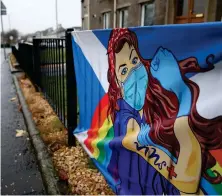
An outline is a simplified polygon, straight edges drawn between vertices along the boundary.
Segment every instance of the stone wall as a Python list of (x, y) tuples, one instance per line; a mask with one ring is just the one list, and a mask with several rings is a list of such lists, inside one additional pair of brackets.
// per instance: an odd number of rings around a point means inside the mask
[(110, 12), (110, 24), (112, 28), (113, 26), (113, 0), (90, 0), (90, 28), (93, 29), (102, 29), (103, 27), (103, 13), (108, 12)]
[[(164, 2), (167, 0), (117, 0), (116, 24), (117, 27), (119, 27), (119, 11), (124, 8), (127, 8), (129, 13), (128, 20), (128, 26), (131, 27), (136, 26), (140, 26), (141, 24), (141, 10), (142, 4), (148, 2), (152, 3), (155, 2), (155, 13), (154, 23), (157, 24), (164, 24), (165, 16), (165, 10), (166, 8)], [(113, 8), (114, 10), (113, 0), (91, 0), (90, 3), (90, 18), (91, 16), (90, 23), (90, 28), (93, 29), (99, 29), (103, 28), (103, 13), (106, 12), (111, 11), (110, 21), (111, 25), (112, 28), (113, 26)]]
[[(155, 3), (155, 8), (154, 23), (155, 25), (168, 24), (175, 24), (175, 0), (116, 0), (117, 2), (116, 23), (116, 27), (119, 27), (119, 11), (124, 8), (128, 8), (128, 27), (139, 26), (141, 25), (141, 21), (142, 3)], [(110, 12), (110, 27), (113, 28), (113, 20), (114, 0), (90, 0), (90, 29), (103, 29), (103, 13)], [(205, 6), (204, 21), (206, 22), (217, 21), (221, 20), (222, 14), (222, 0), (205, 0)], [(84, 0), (82, 4), (82, 17), (85, 21), (84, 15), (87, 15), (87, 8), (88, 0)]]

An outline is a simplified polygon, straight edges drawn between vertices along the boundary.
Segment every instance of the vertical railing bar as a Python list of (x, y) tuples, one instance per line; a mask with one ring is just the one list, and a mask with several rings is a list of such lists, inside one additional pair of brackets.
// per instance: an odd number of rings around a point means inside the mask
[(52, 51), (53, 61), (52, 59), (53, 65), (53, 70), (54, 68), (53, 73), (53, 77), (54, 81), (53, 84), (54, 84), (53, 88), (54, 92), (54, 96), (53, 103), (55, 107), (55, 111), (57, 114), (57, 110), (56, 95), (56, 84), (57, 80), (56, 75), (56, 71), (55, 56), (55, 39), (52, 39), (52, 49), (53, 53)]
[(42, 63), (41, 63), (43, 66), (43, 70), (44, 79), (44, 83), (43, 92), (45, 97), (46, 85), (46, 59), (47, 49), (47, 45), (46, 40), (43, 40), (42, 43), (42, 49), (43, 47), (42, 54), (43, 57), (42, 58)]
[(58, 42), (58, 38), (56, 41), (56, 53), (57, 55), (56, 60), (58, 68), (57, 66), (58, 83), (57, 93), (58, 101), (58, 116), (60, 120), (60, 87), (61, 89), (60, 82), (60, 73), (59, 71), (60, 69), (59, 56), (58, 52), (60, 51), (58, 51), (59, 47)]
[(51, 97), (52, 96), (51, 91), (51, 68), (52, 70), (51, 62), (52, 64), (51, 60), (52, 62), (51, 57), (51, 41), (49, 38), (49, 64), (48, 62), (49, 72), (48, 83), (49, 87), (48, 96)]
[[(40, 87), (42, 92), (43, 86), (43, 75), (42, 70), (41, 61), (39, 61), (39, 66), (38, 64), (40, 73), (41, 74), (40, 83), (41, 86)], [(41, 42), (40, 38), (38, 41), (39, 56), (40, 60), (41, 59), (42, 49), (40, 46)]]
[(56, 97), (56, 81), (57, 83), (56, 78), (56, 71), (55, 56), (55, 40), (54, 39), (52, 40), (53, 46), (52, 44), (53, 50), (53, 54), (52, 52), (53, 56), (53, 61), (52, 59), (53, 63), (53, 67), (54, 71), (53, 70), (54, 85), (54, 89), (53, 87), (54, 93), (54, 98), (53, 102), (55, 103), (53, 103), (55, 107), (55, 111), (57, 114), (57, 110)]
[(49, 80), (50, 70), (50, 43), (48, 39), (47, 42), (47, 46), (48, 44), (47, 51), (47, 60), (48, 58), (47, 63), (47, 78), (46, 76), (47, 80), (47, 88), (46, 95), (49, 96), (50, 96), (50, 84)]
[[(41, 82), (39, 83), (43, 84), (42, 78), (43, 76), (42, 72), (41, 68), (42, 70), (41, 63), (41, 47), (40, 46), (41, 40), (38, 39), (37, 44), (38, 42), (37, 46), (38, 44), (39, 58), (39, 63), (38, 67), (39, 65), (39, 69), (41, 76)], [(41, 91), (42, 89), (42, 84), (41, 86)], [(38, 77), (38, 76), (37, 75), (37, 77)]]
[(45, 57), (42, 56), (44, 49), (42, 46), (42, 42), (45, 40), (40, 40), (39, 44), (41, 45), (39, 45), (40, 49), (40, 65), (42, 76), (42, 89), (41, 89), (43, 93), (44, 91), (45, 86), (44, 79), (45, 75), (44, 74), (44, 67), (43, 60), (44, 62), (43, 58)]
[(37, 86), (37, 89), (38, 91), (41, 86), (41, 75), (40, 58), (40, 53), (39, 40), (37, 39), (33, 39), (33, 47), (31, 47), (32, 49), (32, 64), (33, 62), (32, 71), (32, 77), (34, 78), (32, 78)]
[(29, 55), (31, 56), (32, 64), (30, 64), (31, 69), (32, 71), (32, 75), (31, 79), (34, 84), (35, 89), (37, 87), (37, 83), (36, 78), (37, 80), (36, 73), (36, 65), (35, 61), (36, 57), (35, 59), (36, 51), (36, 41), (33, 37), (33, 42), (32, 47), (30, 47), (31, 54)]
[(32, 46), (30, 44), (30, 50), (28, 51), (31, 51), (30, 57), (31, 57), (30, 61), (31, 59), (30, 64), (32, 62), (31, 66), (31, 70), (32, 80), (34, 83), (36, 89), (37, 87), (37, 91), (38, 89), (37, 85), (38, 87), (38, 81), (36, 80), (38, 80), (36, 76), (37, 72), (37, 68), (34, 61), (34, 57), (33, 52), (34, 54), (35, 49), (38, 49), (34, 47), (34, 42)]
[(58, 82), (58, 69), (57, 54), (57, 39), (54, 39), (54, 60), (56, 71), (55, 70), (56, 82), (56, 89), (55, 87), (56, 91), (56, 100), (55, 98), (56, 102), (55, 100), (56, 106), (56, 113), (58, 117), (59, 115), (58, 116), (59, 107), (58, 92), (58, 87), (59, 89)]
[(50, 63), (51, 65), (51, 52), (50, 43), (51, 45), (49, 38), (48, 41), (48, 59), (47, 66), (48, 70), (47, 73), (48, 71), (47, 76), (47, 82), (48, 84), (47, 87), (48, 85), (47, 96), (51, 97), (49, 96), (51, 96), (50, 93), (51, 92), (50, 81), (51, 68)]
[(66, 72), (67, 74), (66, 69), (67, 71), (66, 67), (67, 69), (66, 64), (66, 43), (64, 40), (64, 43), (63, 54), (64, 52), (63, 57), (64, 73), (65, 74), (64, 77), (64, 88), (66, 89), (65, 94), (65, 119), (66, 127), (68, 127), (67, 114), (67, 104), (68, 106), (67, 101), (67, 76)]
[(48, 44), (48, 50), (47, 55), (48, 57), (47, 60), (48, 58), (47, 63), (47, 96), (50, 96), (50, 83), (49, 79), (50, 71), (50, 40), (49, 39), (47, 40)]
[(46, 62), (47, 48), (47, 44), (45, 39), (42, 43), (43, 43), (42, 46), (44, 50), (42, 52), (43, 58), (42, 62), (43, 66), (44, 78), (44, 88), (43, 89), (44, 95), (45, 97), (46, 85)]
[(44, 93), (46, 97), (47, 85), (47, 63), (48, 49), (48, 43), (46, 39), (45, 41), (45, 47), (46, 45), (44, 56), (45, 56), (44, 65), (44, 70), (45, 80), (44, 78), (45, 86), (45, 92)]
[(66, 102), (66, 100), (67, 94), (66, 96), (67, 88), (67, 87), (65, 83), (65, 72), (64, 68), (65, 70), (64, 61), (65, 61), (64, 56), (64, 51), (65, 45), (64, 47), (65, 41), (66, 40), (62, 40), (62, 51), (61, 49), (62, 57), (62, 62), (61, 62), (63, 66), (62, 69), (62, 80), (63, 86), (62, 84), (63, 88), (63, 121), (65, 126), (67, 127), (66, 120), (66, 104), (67, 106)]
[(74, 60), (72, 48), (72, 36), (71, 31), (72, 33), (73, 29), (67, 29), (66, 34), (66, 67), (67, 87), (67, 115), (68, 135), (68, 142), (69, 146), (75, 146), (76, 144), (75, 139), (73, 133), (74, 130), (77, 126), (77, 103), (76, 86), (76, 82), (74, 66)]
[(55, 56), (56, 70), (56, 98), (57, 112), (58, 117), (59, 115), (59, 92), (58, 94), (59, 90), (59, 74), (58, 76), (59, 72), (58, 72), (59, 70), (59, 66), (60, 66), (58, 62), (58, 55), (57, 51), (58, 53), (57, 46), (58, 48), (57, 44), (57, 40), (55, 38)]
[(36, 88), (38, 86), (36, 85), (38, 82), (37, 83), (35, 75), (36, 69), (33, 58), (34, 58), (33, 54), (34, 50), (34, 46), (33, 45), (31, 46), (30, 44), (29, 48), (30, 47), (29, 51), (31, 51), (30, 58), (30, 63), (32, 63), (31, 66), (31, 74), (32, 76), (31, 77), (33, 82), (34, 82)]
[(55, 87), (56, 92), (56, 96), (55, 101), (56, 99), (55, 103), (56, 101), (56, 113), (58, 117), (58, 108), (59, 110), (58, 101), (58, 70), (57, 55), (57, 48), (56, 39), (54, 39), (54, 60), (56, 71), (55, 70), (56, 82), (56, 89)]
[[(41, 54), (40, 41), (41, 40), (37, 39), (37, 46), (38, 50), (39, 60), (38, 58), (39, 65), (37, 65), (37, 66), (39, 70), (40, 75), (41, 73), (41, 78), (38, 80), (40, 81), (41, 85), (42, 83), (42, 81), (41, 82), (40, 80), (42, 80), (42, 76), (41, 68), (40, 64), (41, 66)], [(38, 79), (38, 76), (37, 77)], [(40, 87), (40, 86), (39, 85), (39, 87)]]
[(53, 106), (53, 109), (55, 109), (54, 106), (54, 97), (55, 99), (54, 92), (54, 81), (55, 83), (54, 78), (54, 71), (53, 56), (53, 42), (51, 38), (50, 41), (50, 49), (51, 53), (50, 51), (51, 57), (50, 56), (51, 61), (51, 65), (52, 69), (51, 76), (51, 80), (52, 94), (51, 98)]
[(54, 43), (54, 39), (50, 40), (52, 41), (52, 62), (53, 70), (53, 74), (52, 78), (53, 76), (53, 82), (54, 80), (53, 85), (53, 93), (54, 95), (53, 100), (53, 104), (55, 108), (55, 113), (57, 113), (56, 98), (56, 72), (55, 57), (55, 50)]
[(60, 41), (62, 40), (58, 40), (58, 50), (59, 54), (58, 58), (59, 66), (59, 84), (60, 88), (59, 91), (60, 103), (59, 101), (60, 110), (59, 115), (62, 122), (62, 86), (61, 81), (62, 79), (61, 66), (63, 66), (60, 61)]
[(50, 41), (50, 59), (51, 73), (50, 81), (51, 89), (51, 97), (50, 97), (53, 102), (54, 102), (54, 96), (55, 98), (54, 93), (54, 78), (53, 74), (54, 76), (54, 72), (53, 57), (53, 42), (51, 38)]
[(38, 40), (34, 39), (33, 42), (33, 53), (37, 53), (34, 55), (33, 56), (34, 59), (32, 59), (33, 61), (33, 68), (34, 70), (33, 75), (34, 80), (35, 78), (35, 82), (37, 85), (38, 90), (40, 87), (40, 75), (38, 62), (39, 60), (39, 51), (38, 44)]
[(58, 41), (59, 41), (57, 38), (56, 43), (57, 48), (56, 46), (57, 53), (56, 51), (57, 55), (57, 59), (56, 59), (58, 66), (57, 73), (58, 71), (57, 76), (58, 74), (58, 87), (57, 91), (58, 97), (58, 114), (60, 120), (60, 111), (61, 109), (60, 100), (61, 102), (60, 97), (60, 91), (61, 87), (60, 82), (60, 76), (61, 78), (60, 73), (60, 69), (59, 54), (59, 46)]
[(46, 95), (49, 96), (49, 72), (50, 58), (50, 44), (48, 39), (47, 42), (47, 78), (46, 76), (47, 82), (47, 90)]
[(42, 90), (45, 96), (45, 84), (46, 86), (45, 81), (45, 67), (46, 69), (45, 63), (46, 59), (45, 61), (46, 57), (46, 53), (45, 55), (46, 51), (47, 48), (44, 48), (44, 45), (46, 45), (45, 39), (44, 41), (43, 39), (41, 43), (43, 43), (42, 48), (41, 54), (42, 58), (42, 62), (41, 63), (42, 67), (43, 71), (42, 69), (43, 75), (42, 73), (43, 77), (43, 83)]
[(55, 113), (57, 113), (57, 109), (56, 98), (56, 72), (55, 57), (55, 50), (54, 43), (54, 39), (52, 39), (52, 57), (53, 67), (54, 71), (53, 69), (53, 74), (54, 84), (53, 82), (54, 86), (53, 84), (54, 96), (53, 102), (55, 109)]
[(41, 40), (41, 45), (42, 49), (41, 50), (41, 55), (40, 53), (41, 57), (41, 61), (40, 65), (42, 65), (42, 71), (43, 79), (42, 77), (43, 81), (43, 83), (42, 90), (44, 94), (45, 91), (45, 63), (44, 65), (45, 60), (45, 56), (44, 53), (45, 55), (45, 50), (44, 46), (45, 42), (44, 44), (45, 40)]
[(51, 70), (50, 63), (50, 52), (51, 54), (50, 47), (50, 41), (51, 40), (47, 39), (47, 46), (48, 44), (47, 51), (48, 49), (47, 54), (47, 91), (46, 95), (49, 96), (50, 96), (50, 70), (51, 72), (50, 68)]

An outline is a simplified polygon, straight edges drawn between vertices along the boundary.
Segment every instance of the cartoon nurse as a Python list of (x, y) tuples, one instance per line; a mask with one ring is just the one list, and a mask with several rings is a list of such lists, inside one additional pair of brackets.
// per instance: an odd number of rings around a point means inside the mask
[(218, 149), (222, 148), (222, 116), (209, 120), (202, 117), (197, 113), (196, 104), (199, 93), (199, 86), (184, 76), (189, 72), (203, 72), (214, 68), (212, 66), (207, 69), (199, 68), (196, 58), (189, 58), (179, 62), (169, 50), (160, 47), (157, 51), (152, 60), (146, 60), (142, 58), (139, 51), (137, 38), (135, 33), (127, 29), (114, 29), (111, 34), (108, 47), (108, 59), (109, 63), (108, 76), (109, 87), (108, 92), (110, 105), (109, 110), (114, 126), (114, 139), (109, 143), (112, 150), (112, 155), (108, 170), (116, 180), (117, 184), (116, 189), (116, 194), (135, 194), (139, 195), (180, 194), (188, 193), (190, 194), (201, 193), (199, 186), (201, 175), (211, 183), (222, 183), (222, 178), (218, 171), (214, 171), (217, 177), (211, 177), (207, 174), (207, 170), (216, 164), (214, 157), (210, 154), (209, 150)]

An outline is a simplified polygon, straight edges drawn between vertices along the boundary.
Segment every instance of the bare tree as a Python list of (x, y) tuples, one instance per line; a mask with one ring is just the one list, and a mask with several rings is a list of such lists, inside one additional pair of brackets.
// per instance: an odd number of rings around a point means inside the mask
[(18, 30), (14, 29), (11, 30), (6, 32), (5, 32), (3, 36), (4, 39), (7, 44), (13, 44), (17, 43), (19, 35), (19, 34)]

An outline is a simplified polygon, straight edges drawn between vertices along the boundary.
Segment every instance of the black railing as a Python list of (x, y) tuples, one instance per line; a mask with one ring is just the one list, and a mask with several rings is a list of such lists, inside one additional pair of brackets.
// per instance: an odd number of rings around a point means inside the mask
[(15, 47), (12, 47), (12, 51), (18, 62), (19, 62), (20, 66), (25, 72), (33, 81), (35, 83), (36, 83), (34, 79), (34, 72), (33, 55), (33, 45), (28, 43), (19, 43), (19, 47), (18, 51)]
[(33, 44), (20, 43), (18, 51), (15, 47), (12, 47), (12, 51), (19, 63), (21, 67), (36, 87), (43, 92), (45, 97), (54, 110), (57, 115), (64, 125), (68, 130), (68, 141), (69, 145), (75, 145), (75, 139), (74, 141), (73, 131), (77, 125), (77, 107), (76, 86), (74, 68), (73, 54), (72, 52), (71, 33), (72, 29), (66, 32), (66, 39), (49, 38), (51, 39), (33, 39)]
[(18, 62), (20, 62), (19, 57), (19, 50), (14, 46), (12, 46), (12, 52)]
[[(73, 131), (77, 126), (77, 120), (78, 116), (77, 111), (77, 95), (76, 82), (74, 65), (74, 61), (72, 45), (72, 37), (71, 32), (74, 30), (72, 29), (68, 29), (66, 32), (66, 62), (67, 66), (66, 66), (67, 86), (67, 90), (68, 88), (67, 95), (67, 101), (69, 104), (67, 108), (67, 112), (68, 130), (68, 139), (69, 144), (75, 144), (75, 140), (73, 136)], [(72, 118), (75, 117), (77, 118)]]
[(66, 52), (65, 43), (65, 39), (34, 39), (33, 44), (36, 51), (34, 54), (34, 63), (39, 64), (40, 70), (39, 70), (41, 78), (39, 78), (39, 85), (45, 96), (65, 126), (67, 127), (67, 96), (66, 73), (66, 58), (65, 54)]

